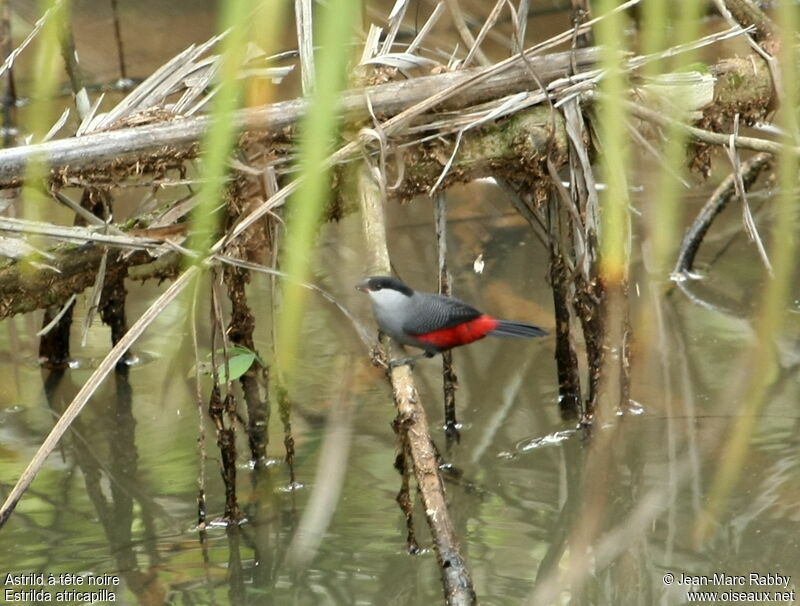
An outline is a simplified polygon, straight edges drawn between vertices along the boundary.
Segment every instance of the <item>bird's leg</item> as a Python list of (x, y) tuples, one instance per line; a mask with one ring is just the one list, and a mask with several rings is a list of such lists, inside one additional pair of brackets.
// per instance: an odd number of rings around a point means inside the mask
[(370, 355), (370, 360), (373, 366), (387, 368), (388, 366), (386, 359), (387, 357), (385, 352), (379, 344), (371, 348)]
[(390, 370), (396, 367), (407, 365), (413, 367), (415, 361), (422, 358), (430, 358), (436, 355), (436, 352), (424, 352), (424, 353), (412, 356), (410, 356), (390, 361), (388, 367)]
[(382, 340), (385, 335), (382, 331), (378, 330), (377, 341), (371, 348), (370, 353), (370, 359), (373, 366), (389, 368), (387, 360), (388, 356), (383, 344)]

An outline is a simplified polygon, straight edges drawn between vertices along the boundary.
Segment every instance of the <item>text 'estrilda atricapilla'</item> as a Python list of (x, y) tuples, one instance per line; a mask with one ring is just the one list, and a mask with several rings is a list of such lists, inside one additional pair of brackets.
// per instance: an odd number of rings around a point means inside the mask
[(530, 324), (494, 318), (453, 297), (415, 291), (396, 278), (385, 276), (372, 276), (359, 283), (355, 288), (369, 294), (377, 324), (381, 332), (393, 338), (397, 343), (423, 349), (425, 353), (389, 362), (391, 367), (407, 364), (420, 357), (429, 357), (458, 346), (465, 345), (488, 336), (523, 338), (544, 336), (548, 333), (540, 327)]

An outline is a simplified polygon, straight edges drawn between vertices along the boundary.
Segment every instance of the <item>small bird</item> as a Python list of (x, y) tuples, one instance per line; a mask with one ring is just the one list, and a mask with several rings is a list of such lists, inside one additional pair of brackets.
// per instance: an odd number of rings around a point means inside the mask
[(415, 291), (396, 278), (385, 276), (372, 276), (359, 283), (356, 288), (370, 296), (375, 318), (381, 332), (393, 338), (397, 343), (423, 349), (425, 353), (392, 361), (389, 368), (411, 363), (421, 357), (429, 357), (458, 346), (465, 345), (489, 335), (499, 337), (526, 338), (544, 336), (548, 332), (537, 326), (525, 323), (496, 319), (455, 298), (429, 293)]

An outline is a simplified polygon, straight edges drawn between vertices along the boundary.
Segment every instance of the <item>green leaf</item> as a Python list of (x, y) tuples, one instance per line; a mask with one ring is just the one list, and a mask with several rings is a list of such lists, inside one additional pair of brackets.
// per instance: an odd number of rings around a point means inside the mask
[[(233, 381), (244, 375), (249, 370), (257, 356), (255, 353), (245, 348), (241, 348), (245, 353), (237, 353), (229, 357), (227, 367), (230, 372), (230, 380)], [(223, 383), (227, 382), (226, 369), (226, 365), (223, 361), (217, 368), (220, 382)]]
[[(258, 354), (244, 346), (235, 344), (227, 349), (228, 359), (227, 368), (230, 370), (231, 376), (230, 380), (233, 381), (239, 378), (249, 370), (253, 363), (256, 359), (263, 367), (264, 363)], [(220, 382), (224, 383), (227, 382), (226, 365), (224, 361), (217, 365), (217, 372)], [(202, 361), (199, 365), (199, 370), (201, 374), (209, 375), (212, 374), (212, 364)], [(218, 356), (225, 356), (226, 350), (221, 348), (213, 352)], [(189, 373), (189, 377), (194, 376), (196, 368), (193, 366)], [(206, 356), (211, 358), (211, 352)]]

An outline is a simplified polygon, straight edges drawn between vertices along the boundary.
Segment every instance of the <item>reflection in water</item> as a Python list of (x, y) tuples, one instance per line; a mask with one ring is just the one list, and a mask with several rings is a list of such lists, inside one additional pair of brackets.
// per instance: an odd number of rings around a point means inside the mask
[[(393, 469), (394, 439), (389, 423), (393, 415), (381, 374), (363, 363), (357, 338), (313, 341), (320, 328), (336, 322), (337, 312), (318, 302), (309, 319), (306, 381), (298, 390), (293, 420), (297, 438), (296, 473), (306, 488), (286, 493), (290, 478), (284, 465), (255, 470), (240, 467), (240, 497), (248, 522), (242, 526), (194, 532), (196, 457), (193, 389), (185, 374), (155, 363), (117, 369), (113, 382), (85, 411), (20, 510), (1, 533), (4, 571), (69, 570), (118, 573), (126, 586), (117, 593), (120, 603), (256, 603), (341, 604), (390, 602), (400, 604), (438, 603), (440, 587), (429, 550), (414, 558), (405, 553), (402, 517), (394, 502), (399, 478)], [(717, 443), (729, 423), (723, 402), (715, 396), (726, 388), (726, 369), (736, 362), (721, 354), (748, 337), (715, 314), (699, 319), (696, 308), (667, 299), (662, 302), (670, 347), (659, 352), (667, 380), (633, 387), (645, 404), (645, 414), (624, 417), (587, 440), (561, 421), (548, 348), (507, 350), (485, 342), (457, 356), (462, 443), (454, 446), (447, 460), (460, 473), (448, 482), (448, 496), (479, 594), (498, 604), (544, 603), (568, 587), (590, 604), (682, 603), (681, 588), (663, 586), (663, 574), (747, 573), (749, 569), (794, 574), (798, 540), (784, 530), (800, 521), (797, 443), (798, 422), (793, 408), (797, 363), (782, 368), (751, 457), (742, 472), (744, 490), (735, 493), (713, 541), (697, 546), (691, 530), (704, 501)], [(336, 406), (352, 406), (350, 453), (337, 503), (316, 490), (331, 479), (325, 466)], [(5, 446), (23, 452), (39, 442), (51, 421), (29, 405), (4, 415)], [(313, 533), (316, 548), (300, 568), (291, 565), (296, 537), (314, 497), (329, 520)], [(57, 414), (81, 384), (83, 369), (45, 372), (47, 405)], [(439, 365), (434, 362), (416, 368), (433, 423), (441, 423)], [(351, 387), (340, 386), (336, 349), (358, 351)], [(29, 362), (11, 388), (24, 404), (38, 401), (24, 392), (40, 372)], [(207, 481), (211, 516), (221, 513), (223, 502), (220, 481), (211, 473)], [(598, 434), (606, 432), (610, 446), (600, 470), (588, 464)], [(519, 247), (511, 246), (504, 265), (516, 272)], [(170, 372), (172, 396), (162, 401), (163, 372)], [(350, 227), (346, 220), (327, 237), (347, 238)], [(421, 547), (429, 543), (425, 527), (416, 526)], [(425, 251), (419, 240), (409, 238), (405, 246)], [(347, 277), (340, 277), (340, 293), (349, 291)], [(80, 482), (64, 470), (80, 469)], [(164, 335), (155, 329), (151, 345)], [(488, 228), (474, 222), (476, 234)], [(588, 558), (590, 575), (581, 572)], [(588, 550), (585, 537), (596, 537)]]
[[(403, 518), (394, 501), (398, 488), (390, 398), (380, 371), (369, 367), (358, 340), (326, 302), (315, 300), (305, 323), (306, 348), (292, 411), (298, 490), (285, 491), (292, 481), (285, 464), (256, 469), (239, 465), (239, 496), (247, 524), (196, 532), (197, 425), (190, 344), (175, 352), (167, 346), (181, 324), (167, 315), (139, 345), (146, 352), (170, 351), (177, 363), (164, 364), (154, 352), (140, 365), (121, 367), (81, 417), (0, 536), (2, 569), (19, 572), (67, 570), (117, 573), (123, 580), (119, 603), (317, 604), (390, 603), (403, 604), (438, 603), (440, 587), (424, 525), (416, 524), (421, 555), (406, 554)], [(749, 570), (794, 574), (799, 540), (784, 530), (800, 521), (797, 442), (799, 425), (795, 411), (797, 359), (789, 355), (779, 372), (749, 460), (741, 472), (743, 489), (733, 494), (713, 539), (698, 546), (692, 528), (703, 505), (718, 443), (731, 417), (724, 398), (737, 352), (750, 338), (740, 320), (702, 311), (671, 295), (660, 301), (660, 323), (668, 345), (640, 354), (634, 396), (644, 403), (644, 413), (616, 418), (610, 427), (597, 429), (589, 440), (560, 418), (550, 345), (483, 341), (456, 353), (462, 441), (447, 453), (447, 486), (454, 519), (479, 594), (492, 604), (539, 604), (568, 590), (590, 604), (682, 603), (682, 588), (662, 584), (666, 572), (746, 574)], [(545, 324), (547, 292), (527, 276), (536, 245), (526, 239), (526, 231), (482, 219), (461, 221), (451, 243), (456, 293), (500, 314), (510, 311)], [(53, 421), (42, 414), (34, 387), (39, 375), (31, 356), (15, 363), (4, 398), (2, 465), (13, 478)], [(357, 250), (348, 247), (359, 224), (347, 218), (326, 230), (323, 246), (329, 266), (320, 281), (363, 317), (352, 284), (360, 274)], [(414, 274), (435, 255), (431, 232), (396, 225), (393, 231), (397, 257), (410, 259), (401, 272), (423, 285), (433, 277)], [(46, 403), (57, 415), (90, 371), (79, 368), (45, 372)], [(434, 360), (415, 369), (432, 424), (442, 427), (440, 365)], [(211, 450), (207, 483), (209, 519), (221, 514), (225, 498)], [(488, 264), (481, 278), (471, 273), (471, 260), (480, 247)], [(273, 423), (270, 456), (281, 456), (282, 427)], [(430, 215), (421, 205), (402, 209), (402, 222)], [(601, 441), (609, 447), (599, 459), (593, 450)], [(325, 467), (343, 459), (348, 447), (347, 466)], [(341, 485), (338, 500), (325, 485)], [(434, 437), (444, 445), (443, 428)], [(335, 419), (347, 410), (343, 426)]]
[[(163, 603), (166, 590), (155, 570), (161, 559), (156, 549), (155, 518), (160, 509), (154, 502), (151, 494), (140, 489), (137, 465), (138, 456), (135, 441), (135, 422), (132, 412), (132, 390), (129, 381), (130, 366), (123, 363), (116, 366), (114, 378), (116, 389), (115, 397), (111, 398), (102, 414), (88, 421), (82, 416), (72, 424), (70, 439), (64, 439), (71, 456), (84, 478), (83, 487), (103, 530), (114, 564), (109, 570), (118, 573), (130, 590), (144, 603)], [(59, 416), (80, 389), (69, 380), (66, 369), (59, 368), (46, 372), (44, 392), (50, 409)], [(142, 529), (140, 539), (134, 541), (134, 503), (138, 504)], [(137, 554), (142, 552), (148, 562), (146, 569), (142, 568)], [(71, 589), (87, 589), (76, 583)], [(99, 574), (98, 570), (89, 574)]]

